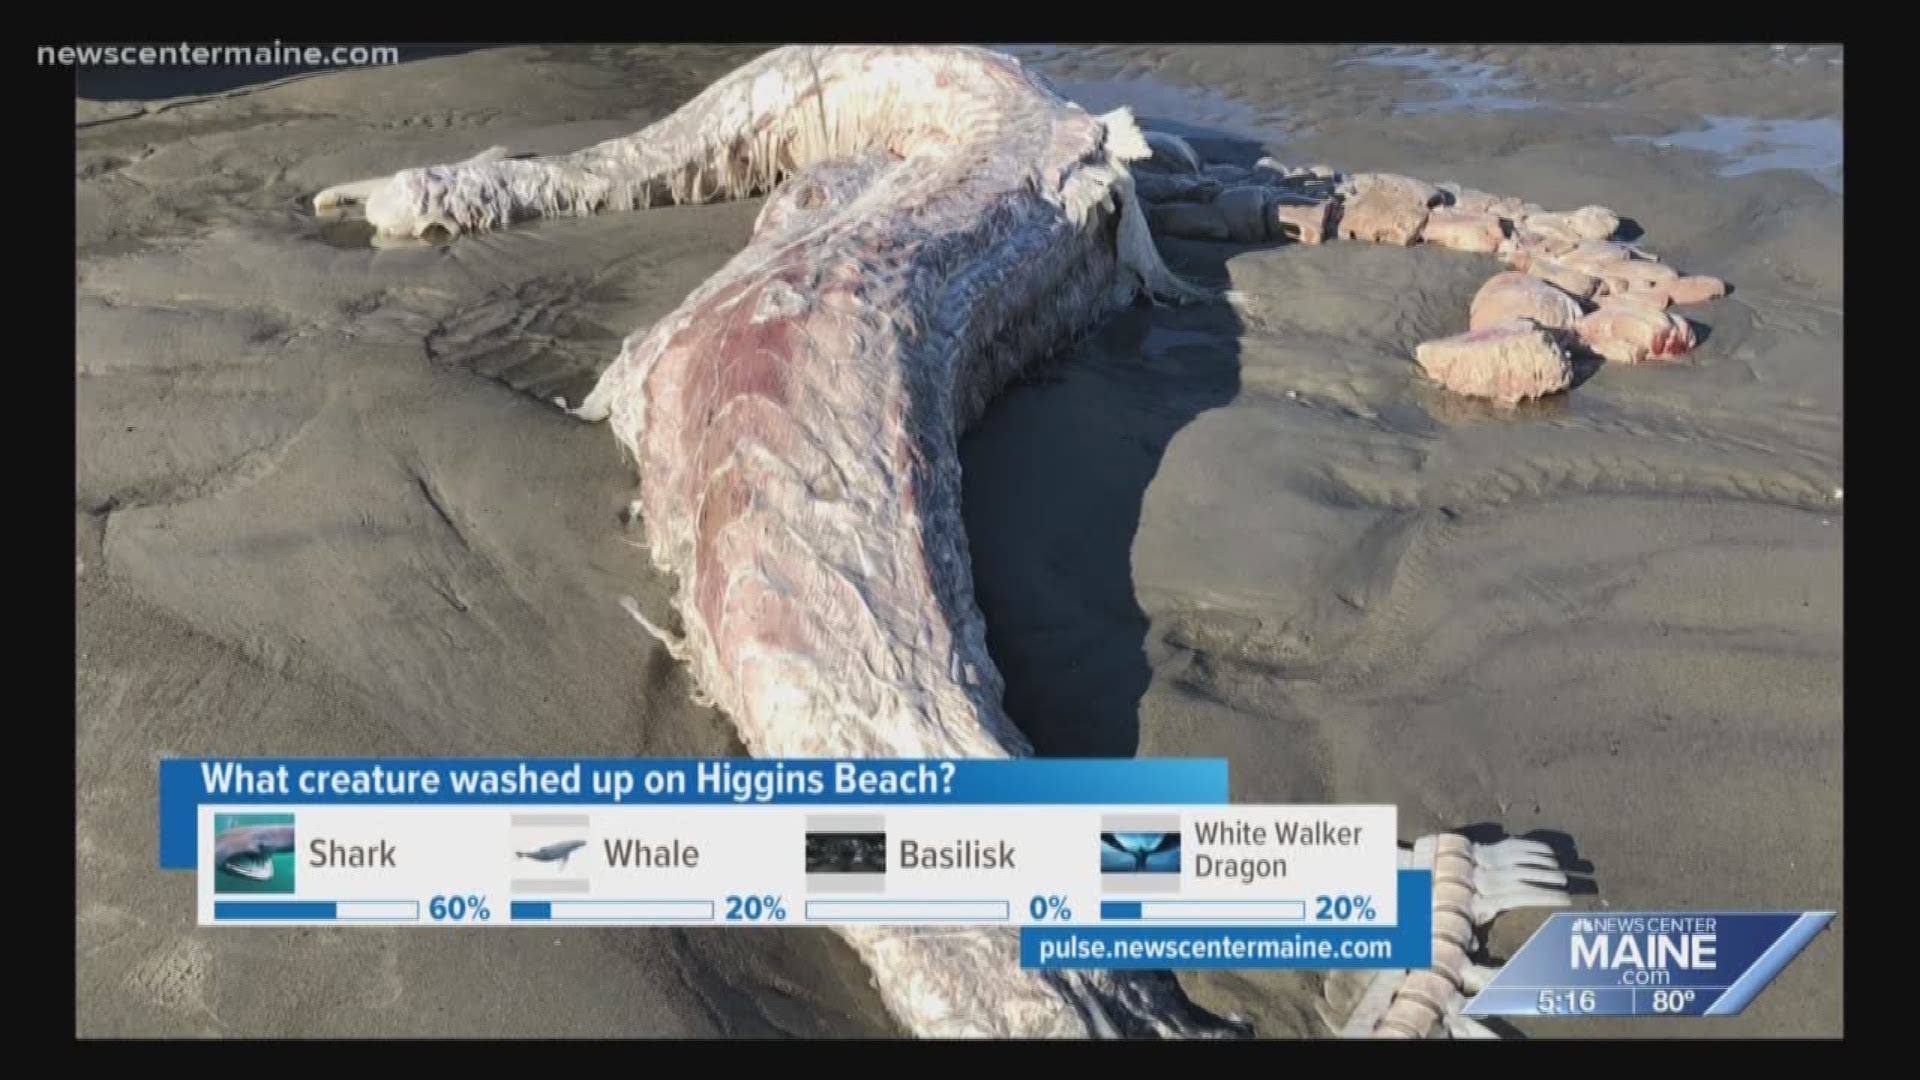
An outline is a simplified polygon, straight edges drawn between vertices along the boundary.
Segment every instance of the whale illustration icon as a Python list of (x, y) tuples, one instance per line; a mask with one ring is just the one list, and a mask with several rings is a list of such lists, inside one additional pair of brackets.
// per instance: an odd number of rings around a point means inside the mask
[(549, 844), (531, 851), (516, 851), (516, 858), (525, 858), (547, 863), (558, 862), (561, 869), (565, 869), (566, 865), (572, 854), (587, 844), (587, 840), (572, 840)]

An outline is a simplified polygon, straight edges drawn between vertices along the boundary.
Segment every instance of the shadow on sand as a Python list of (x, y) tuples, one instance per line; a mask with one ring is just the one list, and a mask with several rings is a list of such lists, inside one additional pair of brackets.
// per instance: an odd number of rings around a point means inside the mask
[[(1036, 754), (1047, 757), (1132, 757), (1139, 749), (1139, 705), (1152, 677), (1145, 646), (1150, 623), (1136, 601), (1131, 555), (1145, 495), (1174, 436), (1201, 414), (1232, 402), (1240, 390), (1240, 317), (1227, 303), (1218, 302), (1179, 308), (1134, 307), (1109, 320), (1076, 347), (1048, 360), (1001, 395), (961, 443), (965, 515), (978, 603), (987, 622), (989, 650), (1007, 683), (1007, 712), (1034, 743)], [(1229, 258), (1246, 248), (1162, 240), (1162, 252), (1176, 271), (1201, 284), (1225, 283)]]
[[(1140, 751), (1140, 706), (1153, 678), (1147, 650), (1150, 620), (1137, 603), (1131, 556), (1147, 492), (1174, 437), (1204, 412), (1230, 404), (1240, 392), (1244, 322), (1225, 301), (1179, 308), (1135, 307), (1110, 320), (1079, 345), (1043, 362), (1034, 374), (1005, 391), (961, 442), (965, 515), (977, 600), (987, 622), (989, 650), (1006, 681), (1006, 708), (1042, 757), (1133, 757)], [(1161, 251), (1176, 272), (1213, 287), (1229, 283), (1228, 263), (1239, 254), (1281, 245), (1227, 245), (1159, 239)], [(1221, 134), (1142, 120), (1143, 125), (1188, 136), (1206, 160), (1244, 163), (1259, 157), (1260, 148)], [(1575, 896), (1593, 896), (1592, 868), (1563, 833), (1529, 835), (1548, 843), (1573, 874), (1568, 891)], [(1505, 838), (1497, 827), (1480, 823), (1463, 830), (1480, 843)], [(1452, 398), (1445, 405), (1505, 418), (1513, 412)], [(1525, 1037), (1513, 1024), (1496, 1020), (1487, 1026), (1504, 1038)], [(1559, 396), (1531, 406), (1545, 411), (1565, 407)], [(1590, 378), (1597, 363), (1581, 365), (1580, 379)]]
[[(1183, 307), (1153, 308), (1140, 304), (1110, 319), (1078, 345), (1048, 359), (999, 397), (961, 442), (965, 516), (977, 601), (986, 619), (990, 652), (1007, 682), (1006, 709), (1044, 757), (1132, 757), (1139, 751), (1139, 706), (1153, 676), (1145, 648), (1150, 622), (1136, 601), (1131, 555), (1145, 496), (1174, 437), (1200, 414), (1230, 403), (1240, 391), (1242, 317), (1222, 301)], [(1200, 284), (1225, 286), (1230, 259), (1255, 247), (1159, 239), (1160, 249), (1173, 270)], [(1143, 126), (1187, 137), (1208, 161), (1252, 162), (1262, 151), (1257, 145), (1229, 135), (1142, 117)]]

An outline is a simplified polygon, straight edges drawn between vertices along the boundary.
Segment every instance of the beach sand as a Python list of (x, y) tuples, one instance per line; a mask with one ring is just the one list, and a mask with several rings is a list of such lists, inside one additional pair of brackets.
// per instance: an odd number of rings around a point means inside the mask
[[(1561, 209), (1610, 205), (1669, 263), (1733, 282), (1733, 296), (1684, 312), (1704, 329), (1702, 347), (1676, 365), (1602, 366), (1562, 397), (1511, 411), (1449, 397), (1419, 377), (1412, 346), (1465, 328), (1467, 301), (1498, 265), (1485, 256), (1347, 244), (1245, 248), (1165, 241), (1175, 268), (1241, 289), (1249, 307), (1132, 311), (1006, 394), (965, 442), (967, 517), (979, 592), (1014, 714), (1046, 755), (1225, 755), (1238, 801), (1397, 803), (1404, 837), (1468, 826), (1553, 837), (1582, 870), (1581, 908), (1840, 909), (1842, 902), (1842, 54), (1834, 48), (1512, 47), (1443, 50), (1129, 46), (1023, 52), (1091, 108), (1133, 102), (1147, 125), (1192, 135), (1215, 151), (1454, 181)], [(353, 227), (318, 223), (306, 206), (322, 186), (465, 157), (492, 144), (552, 153), (639, 129), (756, 50), (607, 46), (484, 50), (165, 99), (77, 101), (77, 1033), (84, 1035), (884, 1035), (896, 1033), (853, 955), (826, 931), (200, 930), (190, 875), (156, 871), (155, 764), (163, 755), (710, 755), (742, 752), (724, 717), (690, 703), (686, 674), (618, 608), (621, 594), (662, 613), (670, 590), (618, 519), (634, 483), (605, 428), (574, 422), (548, 401), (578, 397), (627, 333), (666, 313), (745, 241), (758, 202), (539, 223), (438, 248), (371, 251)], [(1841, 919), (1735, 1019), (1518, 1021), (1512, 1031), (1543, 1036), (1837, 1035), (1843, 1030)], [(1318, 1035), (1313, 973), (1183, 975), (1195, 999), (1274, 1036)], [(1495, 953), (1515, 949), (1542, 917), (1522, 911), (1496, 924)]]

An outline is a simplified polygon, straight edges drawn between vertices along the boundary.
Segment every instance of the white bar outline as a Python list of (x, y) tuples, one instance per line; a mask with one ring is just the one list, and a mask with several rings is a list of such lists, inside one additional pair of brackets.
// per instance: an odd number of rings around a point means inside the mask
[(860, 923), (908, 919), (918, 922), (1011, 922), (1011, 901), (1000, 900), (836, 899), (832, 900), (810, 900), (806, 902), (806, 917), (809, 922), (840, 923)]
[(1138, 919), (1105, 920), (1111, 922), (1248, 921), (1306, 922), (1307, 902), (1298, 900), (1143, 900), (1138, 900), (1141, 910)]
[(713, 921), (715, 917), (715, 903), (709, 900), (550, 900), (547, 920), (523, 920), (527, 921), (566, 922), (618, 920), (636, 922), (659, 921)]
[(420, 920), (420, 902), (416, 900), (334, 900), (335, 910), (334, 922), (387, 921), (401, 921), (416, 922)]

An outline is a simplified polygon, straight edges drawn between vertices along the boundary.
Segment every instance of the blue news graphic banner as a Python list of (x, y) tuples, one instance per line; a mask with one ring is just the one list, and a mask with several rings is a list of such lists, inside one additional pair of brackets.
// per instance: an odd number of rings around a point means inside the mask
[(1230, 802), (1226, 759), (1018, 759), (990, 760), (846, 759), (243, 759), (183, 758), (162, 760), (159, 779), (160, 867), (191, 870), (197, 866), (197, 811), (202, 805), (594, 805), (806, 804), (831, 805), (1210, 805)]
[(1554, 914), (1463, 1010), (1468, 1016), (1651, 1016), (1721, 1016), (1738, 1014), (1831, 922), (1834, 912), (1751, 912), (1563, 913)]
[(1402, 869), (1397, 876), (1399, 925), (1389, 927), (1231, 926), (1021, 927), (1021, 967), (1033, 969), (1155, 970), (1246, 969), (1419, 969), (1432, 965), (1432, 872)]

